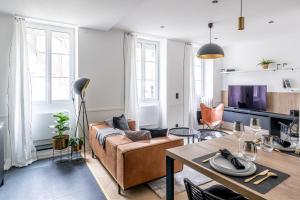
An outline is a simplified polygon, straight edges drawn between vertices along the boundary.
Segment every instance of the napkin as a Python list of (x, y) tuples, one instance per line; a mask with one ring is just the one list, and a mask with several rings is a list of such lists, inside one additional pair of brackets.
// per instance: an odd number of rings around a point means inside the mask
[(291, 143), (287, 141), (283, 140), (278, 137), (274, 137), (274, 141), (278, 143), (280, 145), (285, 148), (287, 148), (291, 146)]
[(236, 169), (245, 169), (245, 167), (236, 157), (232, 155), (230, 151), (226, 149), (221, 149), (219, 150), (222, 156), (233, 164)]

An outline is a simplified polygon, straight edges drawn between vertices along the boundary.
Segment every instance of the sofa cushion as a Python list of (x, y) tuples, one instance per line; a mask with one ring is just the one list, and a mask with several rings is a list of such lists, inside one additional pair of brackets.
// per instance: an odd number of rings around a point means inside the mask
[(163, 137), (167, 136), (168, 129), (155, 128), (149, 129), (145, 128), (141, 128), (141, 130), (146, 130), (150, 131), (152, 139), (153, 138), (159, 137)]
[(145, 130), (135, 131), (127, 130), (126, 129), (125, 134), (128, 138), (134, 142), (137, 141), (143, 140), (147, 140), (151, 139), (151, 135), (150, 131)]
[(116, 128), (122, 130), (129, 130), (128, 122), (125, 116), (124, 115), (123, 113), (121, 116), (117, 117), (113, 117), (113, 122), (114, 128)]

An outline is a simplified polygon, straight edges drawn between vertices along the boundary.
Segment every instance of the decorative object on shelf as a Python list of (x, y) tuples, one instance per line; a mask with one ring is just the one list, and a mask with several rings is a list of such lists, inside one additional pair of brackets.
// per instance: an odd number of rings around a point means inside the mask
[[(86, 128), (87, 130), (89, 126), (86, 108), (85, 99), (86, 90), (90, 82), (90, 79), (86, 78), (78, 78), (73, 84), (73, 92), (79, 96), (81, 101), (80, 104), (77, 120), (75, 131), (75, 137), (78, 137), (77, 132), (78, 134), (78, 127), (80, 123), (81, 130), (83, 134), (83, 140), (84, 156), (85, 158), (85, 148), (86, 132)], [(80, 118), (82, 115), (82, 125), (80, 122)]]
[(282, 63), (282, 68), (286, 68), (284, 67), (288, 65), (287, 63)]
[(211, 30), (213, 26), (213, 23), (209, 23), (208, 26), (210, 30), (210, 43), (204, 45), (199, 49), (197, 53), (197, 57), (203, 59), (213, 59), (220, 58), (224, 57), (224, 52), (222, 48), (218, 45), (214, 43), (211, 42)]
[(284, 79), (282, 80), (283, 84), (283, 88), (291, 88), (291, 84), (289, 79)]
[(69, 146), (71, 147), (71, 151), (74, 152), (78, 152), (82, 150), (83, 140), (82, 138), (74, 137), (70, 139), (69, 142)]
[(240, 17), (238, 19), (238, 30), (244, 30), (245, 28), (245, 18), (243, 16), (243, 0), (241, 0), (240, 9)]
[(274, 61), (269, 59), (263, 59), (259, 62), (261, 63), (256, 64), (259, 65), (264, 69), (268, 69), (270, 64), (274, 63)]
[(56, 150), (60, 150), (64, 149), (68, 147), (69, 139), (69, 135), (64, 133), (69, 130), (69, 116), (66, 114), (62, 112), (55, 114), (52, 116), (55, 118), (55, 122), (56, 124), (50, 126), (50, 128), (53, 128), (57, 130), (55, 131), (57, 135), (52, 138), (53, 149)]

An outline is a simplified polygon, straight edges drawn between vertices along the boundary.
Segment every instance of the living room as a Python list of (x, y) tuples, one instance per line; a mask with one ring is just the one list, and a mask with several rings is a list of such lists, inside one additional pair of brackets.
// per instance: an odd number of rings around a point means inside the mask
[[(0, 184), (0, 199), (169, 199), (297, 199), (300, 191), (296, 186), (299, 178), (299, 151), (300, 65), (298, 53), (300, 49), (299, 30), (297, 23), (299, 18), (300, 2), (293, 0), (286, 2), (278, 0), (192, 0), (188, 1), (154, 0), (74, 1), (66, 0), (44, 2), (12, 0), (0, 2), (0, 67)], [(236, 169), (236, 161), (244, 166), (243, 172)], [(257, 176), (247, 183), (243, 180)], [(262, 178), (267, 179), (255, 185)]]

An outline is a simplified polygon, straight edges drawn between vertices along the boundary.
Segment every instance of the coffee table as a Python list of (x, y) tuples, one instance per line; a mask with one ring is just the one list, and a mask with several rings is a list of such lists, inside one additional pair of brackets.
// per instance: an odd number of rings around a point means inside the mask
[(188, 144), (190, 144), (190, 139), (191, 137), (194, 144), (195, 140), (195, 136), (197, 139), (198, 137), (199, 132), (198, 131), (194, 131), (189, 128), (185, 127), (175, 127), (177, 128), (173, 128), (169, 129), (169, 134), (181, 137), (187, 137)]

